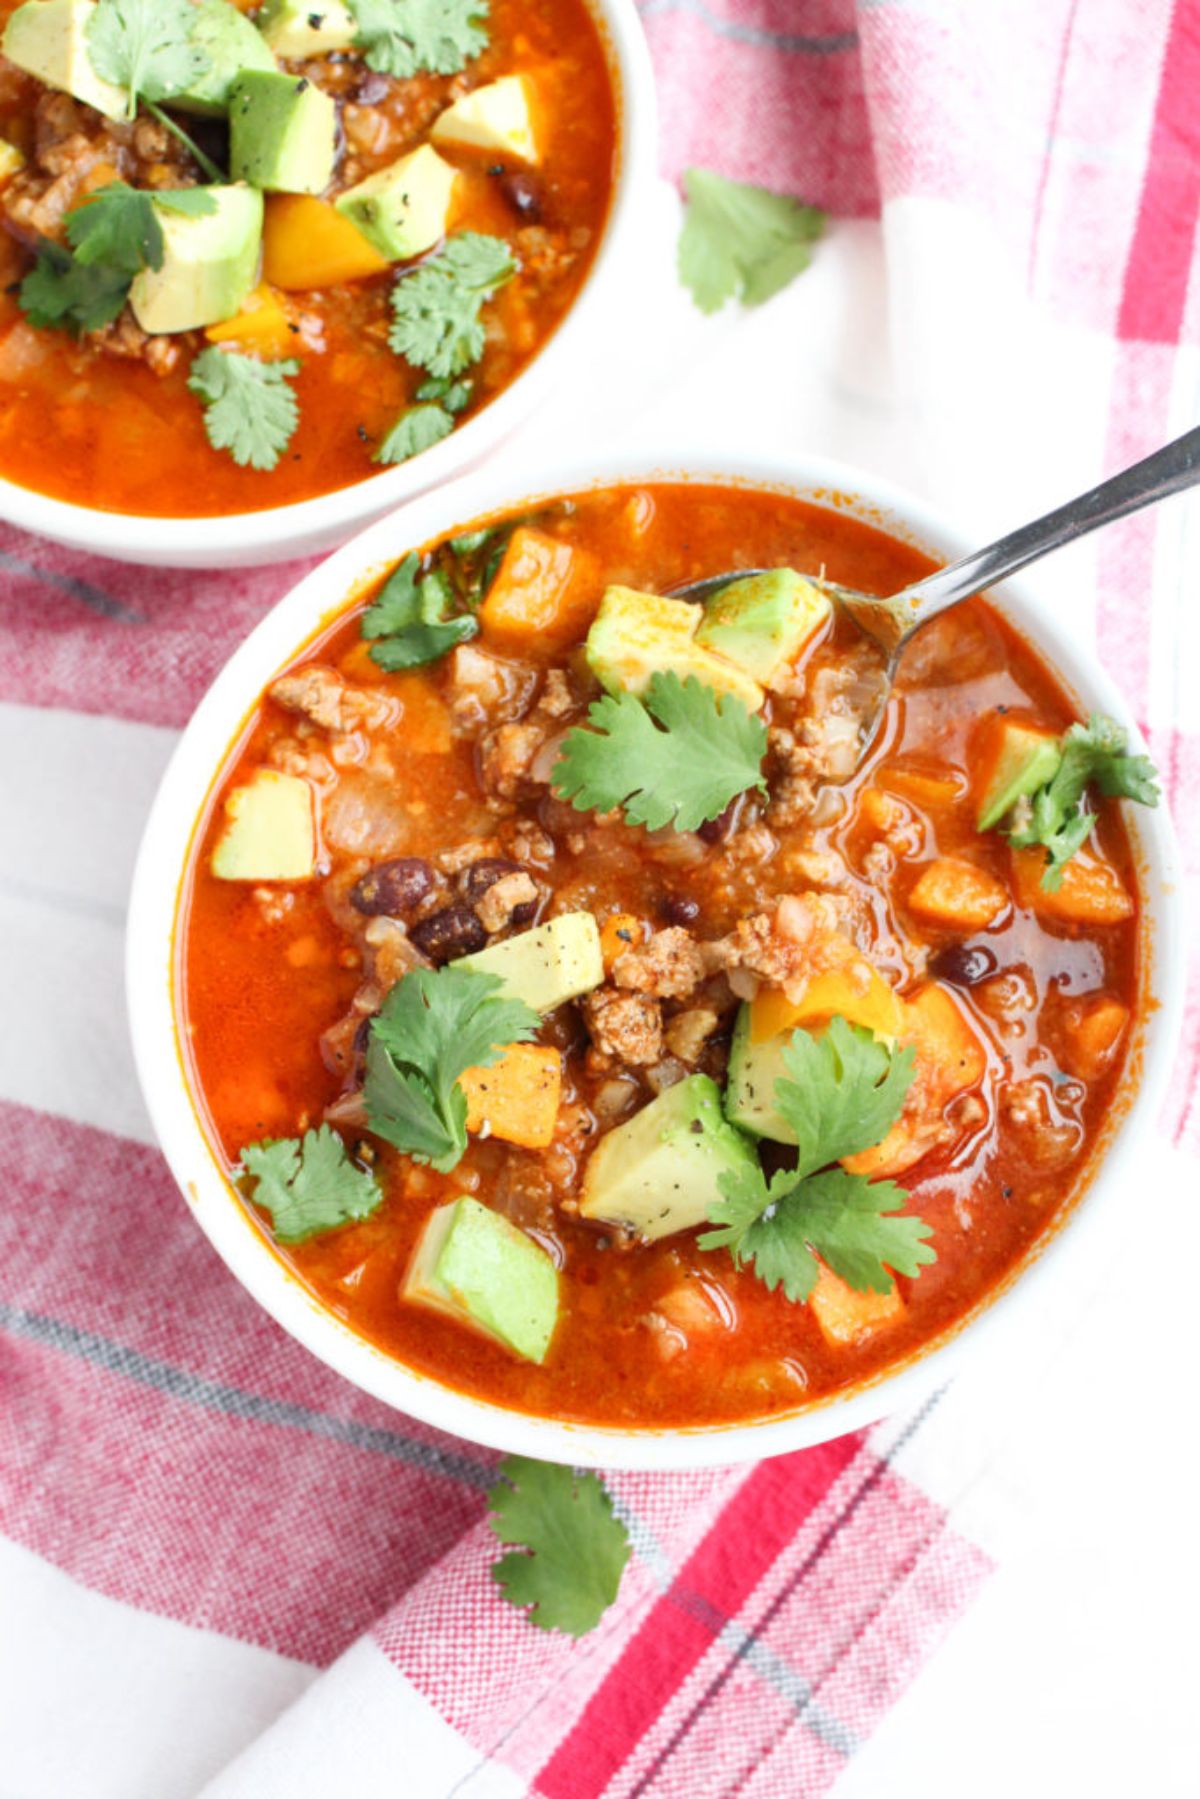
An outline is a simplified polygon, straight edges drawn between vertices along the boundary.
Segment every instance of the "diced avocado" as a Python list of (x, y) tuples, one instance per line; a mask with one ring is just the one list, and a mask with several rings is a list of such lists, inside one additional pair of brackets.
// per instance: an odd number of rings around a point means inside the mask
[(682, 680), (692, 675), (720, 693), (734, 693), (752, 712), (761, 709), (765, 695), (757, 683), (731, 663), (698, 645), (694, 638), (702, 616), (701, 608), (694, 604), (613, 585), (605, 590), (598, 613), (588, 632), (585, 648), (588, 664), (602, 685), (611, 692), (626, 691), (638, 696), (646, 691), (655, 673), (675, 672)]
[(566, 913), (458, 961), (454, 965), (493, 974), (503, 979), (505, 992), (543, 1014), (592, 990), (605, 980), (599, 933), (594, 917), (586, 912)]
[(225, 801), (225, 825), (212, 855), (211, 870), (217, 879), (245, 881), (293, 881), (311, 878), (317, 861), (312, 789), (302, 778), (260, 767), (246, 783), (233, 789)]
[(25, 166), (26, 158), (17, 146), (4, 139), (0, 139), (0, 185), (4, 184)]
[(408, 260), (433, 247), (444, 235), (457, 173), (427, 143), (342, 193), (334, 203), (382, 255), (393, 261)]
[(275, 55), (283, 58), (300, 60), (332, 52), (344, 51), (353, 47), (358, 29), (353, 13), (341, 0), (268, 0), (256, 19), (257, 28)]
[(94, 0), (28, 0), (9, 17), (0, 48), (10, 62), (44, 82), (47, 86), (69, 94), (114, 120), (127, 117), (129, 96), (125, 90), (99, 78), (91, 62), (86, 29), (97, 8)]
[(721, 1199), (721, 1176), (753, 1168), (756, 1158), (752, 1146), (723, 1116), (719, 1089), (707, 1075), (695, 1074), (666, 1089), (632, 1118), (603, 1137), (588, 1162), (579, 1209), (586, 1218), (620, 1225), (651, 1241), (707, 1222), (712, 1207)]
[(429, 1219), (418, 1242), (401, 1291), (403, 1298), (437, 1311), (496, 1340), (520, 1356), (537, 1364), (544, 1360), (558, 1317), (558, 1274), (550, 1255), (513, 1223), (472, 1198), (463, 1196), (438, 1208)]
[(263, 220), (263, 194), (246, 186), (214, 186), (204, 190), (215, 200), (215, 211), (205, 215), (185, 215), (163, 207), (156, 209), (164, 238), (164, 259), (159, 270), (145, 270), (134, 278), (129, 299), (138, 323), (147, 333), (171, 333), (204, 327), (236, 315), (257, 283)]
[(765, 686), (794, 661), (803, 647), (832, 615), (831, 601), (814, 583), (785, 567), (730, 583), (706, 604), (696, 641), (730, 660)]
[(234, 177), (266, 191), (320, 194), (330, 184), (337, 155), (337, 114), (333, 99), (309, 80), (278, 71), (250, 70), (238, 75), (230, 88), (229, 105), (231, 171)]
[(752, 1041), (750, 1004), (743, 1003), (738, 1014), (731, 1042), (724, 1102), (724, 1115), (733, 1124), (757, 1137), (765, 1137), (781, 1143), (796, 1144), (796, 1134), (783, 1119), (775, 1104), (775, 1091), (778, 1080), (789, 1078), (782, 1053), (794, 1033), (786, 1031), (756, 1044)]
[(191, 32), (193, 43), (205, 52), (209, 63), (206, 69), (183, 93), (171, 95), (170, 106), (203, 116), (218, 116), (227, 110), (232, 86), (237, 77), (246, 71), (275, 71), (275, 58), (261, 34), (246, 16), (229, 0), (199, 0), (196, 19)]
[(433, 124), (429, 135), (433, 142), (504, 153), (530, 164), (538, 162), (538, 151), (532, 124), (528, 84), (520, 75), (510, 75), (468, 93), (444, 111)]
[(1057, 736), (1006, 718), (1002, 725), (998, 752), (995, 756), (979, 806), (977, 829), (984, 831), (994, 827), (1018, 799), (1032, 794), (1053, 777), (1062, 758)]

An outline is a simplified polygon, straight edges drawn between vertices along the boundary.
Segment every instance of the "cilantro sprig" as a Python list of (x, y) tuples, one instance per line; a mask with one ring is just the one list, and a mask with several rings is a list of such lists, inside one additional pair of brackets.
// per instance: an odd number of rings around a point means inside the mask
[(528, 1609), (529, 1622), (539, 1629), (561, 1631), (577, 1638), (592, 1630), (616, 1597), (631, 1552), (627, 1531), (613, 1510), (612, 1499), (596, 1474), (581, 1474), (562, 1466), (510, 1455), (499, 1466), (499, 1479), (488, 1494), (491, 1528), (502, 1543), (516, 1546), (492, 1565), (492, 1574), (507, 1601)]
[(734, 181), (705, 169), (691, 168), (684, 175), (687, 210), (678, 248), (678, 273), (702, 312), (715, 312), (736, 295), (747, 305), (759, 305), (786, 286), (810, 264), (813, 245), (824, 228), (825, 214), (814, 207), (754, 185)]
[(255, 1182), (252, 1197), (256, 1204), (271, 1212), (273, 1233), (280, 1243), (293, 1244), (373, 1214), (384, 1197), (375, 1176), (353, 1163), (340, 1136), (327, 1124), (298, 1138), (269, 1140), (243, 1148), (240, 1172)]
[(205, 403), (205, 428), (213, 448), (228, 451), (237, 465), (267, 472), (275, 468), (291, 441), (299, 421), (299, 403), (287, 379), (299, 373), (300, 364), (294, 360), (266, 361), (213, 346), (194, 358), (187, 386)]
[(162, 111), (159, 103), (185, 93), (211, 69), (211, 56), (195, 36), (200, 10), (188, 0), (99, 0), (86, 25), (88, 58), (99, 77), (128, 91), (128, 118), (135, 118), (139, 101), (185, 146), (211, 180), (222, 181), (222, 172), (172, 117)]
[(468, 1068), (491, 1066), (509, 1044), (529, 1041), (540, 1025), (540, 1016), (522, 1001), (502, 996), (502, 983), (496, 976), (450, 964), (437, 971), (419, 969), (408, 973), (392, 988), (372, 1026), (367, 1052), (364, 1095), (370, 1128), (396, 1148), (444, 1173), (455, 1167), (467, 1147), (467, 1099), (457, 1080)]
[(1041, 879), (1042, 888), (1053, 893), (1061, 886), (1065, 865), (1089, 838), (1096, 819), (1081, 804), (1087, 785), (1092, 782), (1103, 795), (1127, 799), (1154, 808), (1160, 800), (1156, 769), (1148, 756), (1129, 754), (1127, 733), (1119, 723), (1107, 715), (1092, 714), (1086, 725), (1072, 724), (1060, 740), (1061, 759), (1052, 777), (1028, 798), (1019, 800), (1001, 825), (1015, 847), (1044, 846), (1048, 853)]
[(473, 384), (468, 380), (451, 381), (444, 378), (427, 380), (417, 391), (417, 403), (402, 413), (380, 444), (373, 460), (380, 464), (393, 465), (407, 460), (448, 436), (454, 428), (456, 417), (469, 402)]
[(478, 623), (470, 613), (446, 616), (455, 599), (445, 575), (437, 568), (430, 569), (419, 580), (420, 559), (415, 552), (406, 557), (389, 578), (375, 600), (362, 614), (360, 629), (363, 639), (375, 639), (369, 653), (373, 661), (390, 673), (421, 666), (435, 660), (451, 648), (478, 634)]
[(96, 331), (113, 322), (124, 307), (134, 278), (144, 270), (161, 269), (166, 246), (158, 213), (161, 209), (191, 216), (205, 216), (215, 211), (215, 201), (203, 187), (159, 191), (153, 196), (117, 181), (97, 190), (65, 217), (65, 229), (69, 248), (44, 239), (36, 263), (21, 285), (18, 300), (31, 325), (66, 329), (78, 334)]
[(829, 1164), (880, 1143), (900, 1114), (915, 1071), (912, 1046), (893, 1051), (868, 1032), (835, 1015), (821, 1038), (797, 1029), (782, 1053), (788, 1077), (776, 1082), (774, 1101), (797, 1139), (797, 1164), (767, 1179), (757, 1165), (721, 1176), (721, 1197), (709, 1215), (715, 1227), (698, 1238), (700, 1249), (728, 1248), (737, 1266), (750, 1261), (770, 1290), (782, 1286), (789, 1301), (807, 1301), (819, 1275), (817, 1254), (855, 1291), (891, 1292), (894, 1270), (910, 1276), (937, 1258), (927, 1242), (931, 1228), (916, 1216), (895, 1216), (909, 1195), (892, 1181), (873, 1181)]
[(733, 695), (720, 695), (692, 675), (683, 680), (670, 671), (653, 676), (644, 703), (629, 693), (606, 695), (589, 707), (587, 728), (569, 731), (551, 775), (553, 791), (580, 810), (607, 811), (621, 805), (628, 822), (655, 830), (668, 826), (687, 832), (720, 815), (735, 796), (752, 788), (765, 789), (761, 764), (767, 745), (766, 726)]
[(398, 277), (391, 295), (393, 322), (388, 338), (392, 350), (436, 379), (453, 379), (482, 356), (486, 336), (480, 315), (482, 307), (517, 271), (517, 262), (504, 239), (468, 231), (451, 237), (442, 249), (413, 270)]
[(486, 48), (489, 40), (483, 22), (488, 14), (488, 0), (350, 0), (358, 29), (355, 40), (370, 68), (402, 79), (422, 71), (454, 75)]

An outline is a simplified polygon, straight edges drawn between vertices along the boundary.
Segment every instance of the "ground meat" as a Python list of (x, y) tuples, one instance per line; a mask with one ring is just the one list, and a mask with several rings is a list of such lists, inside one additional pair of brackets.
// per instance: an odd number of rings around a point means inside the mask
[(676, 926), (657, 932), (646, 945), (626, 950), (613, 963), (613, 980), (619, 988), (648, 993), (657, 998), (688, 998), (705, 974), (705, 962), (698, 945), (686, 929)]
[(481, 840), (473, 840), (450, 849), (437, 852), (434, 858), (440, 870), (448, 874), (457, 874), (482, 859), (498, 856), (502, 847), (497, 838), (491, 837)]
[(462, 734), (469, 734), (482, 726), (510, 722), (521, 717), (529, 706), (537, 681), (536, 671), (529, 666), (490, 655), (471, 642), (457, 646), (449, 660), (449, 687), (453, 723)]
[(537, 904), (538, 889), (528, 874), (521, 871), (503, 876), (484, 891), (474, 904), (476, 914), (486, 931), (491, 934), (504, 929), (521, 907)]
[(586, 997), (582, 1005), (583, 1014), (596, 1051), (627, 1066), (644, 1066), (658, 1062), (663, 1054), (663, 1033), (661, 1007), (657, 1000), (641, 994), (622, 993), (610, 987), (601, 987)]
[(539, 867), (548, 866), (555, 858), (555, 843), (549, 833), (532, 821), (524, 818), (516, 818), (505, 823), (500, 829), (505, 850), (516, 861)]
[(531, 720), (524, 722), (506, 723), (487, 733), (479, 743), (479, 769), (481, 783), (490, 797), (506, 800), (514, 799), (529, 776), (532, 762), (548, 734), (546, 723)]
[[(1036, 1077), (1025, 1081), (1007, 1083), (1001, 1087), (998, 1102), (1001, 1113), (1018, 1134), (1024, 1155), (1040, 1170), (1052, 1170), (1072, 1160), (1082, 1145), (1084, 1127), (1058, 1103), (1061, 1095), (1053, 1096), (1046, 1081)], [(1065, 1083), (1067, 1089), (1074, 1087), (1074, 1083)]]
[(721, 1023), (717, 1013), (705, 1007), (694, 1007), (680, 1012), (667, 1022), (665, 1033), (665, 1040), (668, 1048), (675, 1057), (691, 1066), (698, 1060), (708, 1040)]
[(553, 667), (548, 670), (535, 712), (549, 719), (558, 719), (570, 713), (578, 703), (573, 692), (566, 671), (558, 667)]
[(170, 373), (178, 364), (184, 351), (180, 336), (150, 335), (142, 330), (130, 309), (126, 308), (113, 323), (93, 334), (90, 340), (95, 346), (120, 359), (144, 361), (160, 377)]
[(768, 735), (771, 764), (768, 775), (771, 798), (767, 816), (772, 825), (787, 826), (811, 812), (820, 784), (844, 781), (855, 771), (863, 726), (873, 716), (881, 689), (882, 671), (880, 652), (864, 640), (862, 644), (838, 651), (836, 660), (824, 662), (810, 673), (804, 704), (792, 730), (774, 726)]
[(393, 721), (395, 704), (383, 695), (351, 686), (333, 669), (319, 665), (312, 665), (297, 672), (279, 677), (270, 688), (271, 697), (281, 706), (308, 719), (314, 725), (331, 733), (346, 735), (360, 729), (380, 729)]
[(802, 986), (819, 973), (844, 965), (856, 957), (853, 947), (844, 933), (844, 910), (839, 900), (829, 894), (806, 894), (782, 898), (774, 913), (760, 913), (739, 921), (732, 934), (704, 947), (705, 962), (710, 969), (743, 969), (776, 987)]
[(365, 926), (363, 937), (370, 950), (370, 974), (375, 985), (385, 992), (414, 968), (431, 966), (429, 962), (412, 941), (404, 925), (394, 918), (379, 915), (370, 919)]

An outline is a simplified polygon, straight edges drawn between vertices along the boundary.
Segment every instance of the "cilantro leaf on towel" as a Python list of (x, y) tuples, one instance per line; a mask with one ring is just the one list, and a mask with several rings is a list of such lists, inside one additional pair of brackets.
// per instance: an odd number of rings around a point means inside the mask
[(500, 1479), (489, 1491), (490, 1526), (502, 1543), (519, 1546), (493, 1564), (492, 1574), (507, 1600), (518, 1606), (531, 1608), (528, 1621), (541, 1630), (559, 1630), (576, 1638), (591, 1631), (615, 1599), (630, 1552), (627, 1530), (614, 1513), (611, 1499), (598, 1475), (511, 1455), (500, 1464)]
[(628, 822), (654, 830), (670, 825), (678, 831), (692, 831), (720, 814), (735, 796), (751, 788), (764, 786), (761, 764), (767, 745), (766, 725), (734, 695), (719, 695), (692, 675), (682, 682), (673, 671), (653, 676), (644, 702), (627, 692), (602, 697), (588, 709), (589, 729), (578, 728), (567, 733), (552, 774), (553, 791), (580, 810), (608, 811), (620, 805)]
[(724, 1175), (719, 1182), (723, 1198), (714, 1205), (709, 1220), (717, 1227), (698, 1238), (700, 1249), (728, 1248), (737, 1266), (752, 1261), (756, 1273), (771, 1290), (781, 1285), (790, 1301), (806, 1302), (818, 1278), (817, 1254), (855, 1291), (891, 1292), (893, 1269), (909, 1276), (937, 1258), (927, 1243), (931, 1228), (916, 1216), (895, 1216), (908, 1194), (892, 1181), (876, 1181), (828, 1165), (880, 1143), (899, 1116), (913, 1078), (913, 1048), (891, 1050), (871, 1033), (836, 1015), (821, 1036), (797, 1029), (782, 1053), (788, 1077), (776, 1082), (774, 1101), (797, 1138), (797, 1164), (766, 1179), (758, 1166)]
[(686, 216), (678, 247), (678, 273), (700, 310), (711, 314), (736, 295), (747, 305), (759, 305), (786, 286), (810, 264), (812, 246), (823, 230), (826, 215), (816, 208), (757, 186), (734, 181), (707, 170), (693, 168), (685, 172)]
[(373, 1023), (368, 1047), (364, 1096), (370, 1128), (400, 1150), (444, 1173), (455, 1167), (467, 1147), (467, 1099), (457, 1080), (469, 1068), (491, 1066), (509, 1044), (529, 1041), (540, 1026), (540, 1016), (521, 1000), (505, 997), (498, 976), (450, 964), (438, 970), (414, 969), (391, 989)]
[(273, 1233), (279, 1242), (292, 1245), (351, 1221), (365, 1218), (376, 1210), (384, 1196), (374, 1175), (358, 1167), (351, 1159), (341, 1137), (326, 1124), (298, 1139), (268, 1140), (242, 1150), (241, 1171), (255, 1182), (253, 1202), (271, 1212)]

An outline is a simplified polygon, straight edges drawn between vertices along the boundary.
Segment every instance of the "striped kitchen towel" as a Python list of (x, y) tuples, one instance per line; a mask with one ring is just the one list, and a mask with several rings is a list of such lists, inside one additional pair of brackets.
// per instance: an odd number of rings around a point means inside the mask
[[(853, 1757), (987, 1579), (996, 1540), (996, 1386), (971, 1389), (971, 1373), (916, 1415), (754, 1469), (612, 1480), (636, 1553), (617, 1605), (580, 1644), (534, 1631), (496, 1596), (483, 1511), (494, 1458), (387, 1411), (318, 1364), (257, 1311), (196, 1231), (151, 1142), (125, 1039), (120, 972), (123, 904), (139, 827), (175, 735), (234, 643), (299, 574), (297, 566), (221, 575), (140, 571), (52, 547), (0, 530), (0, 951), (5, 1024), (0, 1055), (0, 1792), (30, 1799), (302, 1799), (316, 1794), (618, 1799), (798, 1798), (854, 1781)], [(921, 0), (643, 0), (660, 82), (668, 176), (695, 161), (804, 195), (839, 215), (808, 276), (760, 313), (698, 320), (672, 279), (675, 203), (665, 187), (621, 389), (603, 371), (531, 427), (520, 453), (676, 435), (705, 447), (825, 450), (878, 467), (988, 530), (1060, 498), (1196, 421), (1200, 408), (1196, 219), (1200, 193), (1200, 10), (1195, 1)], [(1198, 648), (1196, 508), (1182, 502), (1117, 528), (1054, 576), (1081, 634), (1092, 633), (1148, 730), (1185, 842), (1192, 895), (1200, 878)], [(1185, 1052), (1146, 1191), (1192, 1183), (1200, 1147), (1200, 998), (1194, 969)], [(1017, 1407), (1054, 1343), (1049, 1324), (1004, 1371)]]

